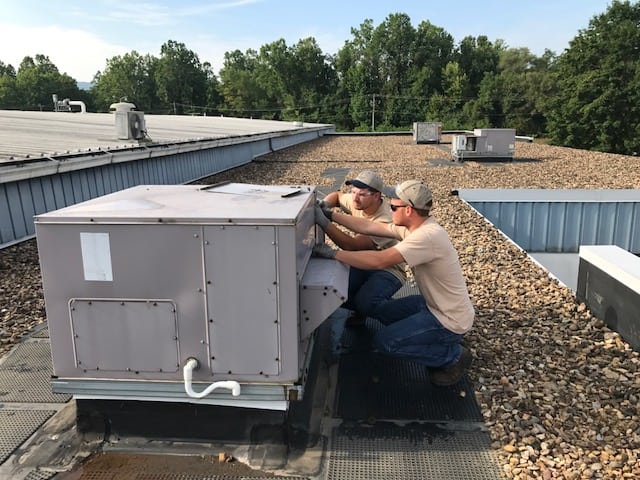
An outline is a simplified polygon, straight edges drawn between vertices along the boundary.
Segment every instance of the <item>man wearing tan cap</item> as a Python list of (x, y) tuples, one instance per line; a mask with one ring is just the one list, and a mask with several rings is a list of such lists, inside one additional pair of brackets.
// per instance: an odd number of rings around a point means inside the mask
[[(346, 326), (364, 325), (367, 316), (373, 316), (377, 305), (391, 298), (395, 292), (399, 290), (406, 279), (405, 264), (391, 265), (382, 269), (368, 269), (350, 268), (348, 298), (343, 307), (353, 311), (352, 315), (347, 319)], [(349, 192), (331, 192), (320, 203), (321, 207), (332, 209), (338, 206), (341, 211), (353, 216), (384, 224), (392, 224), (392, 215), (389, 207), (382, 197), (383, 181), (379, 174), (371, 170), (363, 170), (355, 179), (347, 180), (345, 184), (351, 187)], [(327, 220), (324, 230), (334, 243), (342, 249), (349, 251), (386, 249), (397, 244), (397, 240), (393, 238), (358, 234), (354, 236), (349, 235)]]
[(378, 251), (354, 251), (336, 250), (323, 243), (313, 248), (316, 255), (327, 258), (333, 258), (353, 267), (364, 269), (381, 269), (405, 261), (411, 269), (421, 295), (416, 295), (390, 300), (378, 305), (375, 312), (376, 318), (386, 326), (374, 335), (374, 349), (382, 354), (414, 361), (428, 367), (432, 384), (443, 386), (453, 385), (458, 382), (472, 361), (471, 353), (461, 344), (464, 334), (472, 327), (475, 314), (462, 272), (457, 254), (446, 232), (431, 215), (432, 193), (428, 186), (419, 180), (408, 180), (397, 186), (395, 190), (385, 191), (385, 195), (389, 197), (393, 218), (393, 224), (381, 224), (342, 214), (316, 210), (316, 217), (321, 213), (331, 215), (331, 220), (361, 234), (387, 236), (401, 240), (398, 244), (387, 249)]

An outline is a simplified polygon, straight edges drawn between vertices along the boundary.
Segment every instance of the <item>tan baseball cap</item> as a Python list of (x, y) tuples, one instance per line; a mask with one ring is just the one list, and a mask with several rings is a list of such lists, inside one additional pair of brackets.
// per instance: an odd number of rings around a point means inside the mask
[(432, 191), (424, 182), (417, 180), (407, 180), (396, 186), (395, 189), (385, 189), (384, 194), (390, 198), (396, 198), (417, 209), (424, 210), (430, 209), (432, 200)]
[(379, 174), (372, 170), (364, 170), (354, 179), (345, 181), (345, 185), (352, 185), (358, 188), (369, 188), (381, 192), (384, 188), (384, 183), (382, 179)]

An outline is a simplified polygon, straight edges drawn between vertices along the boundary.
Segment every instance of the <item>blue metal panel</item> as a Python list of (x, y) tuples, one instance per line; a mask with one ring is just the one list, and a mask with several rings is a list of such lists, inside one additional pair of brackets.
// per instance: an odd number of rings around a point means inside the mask
[(29, 236), (35, 234), (35, 227), (32, 221), (28, 221), (35, 215), (35, 208), (29, 181), (22, 181), (18, 183), (18, 188), (20, 197), (20, 201), (22, 208), (24, 224)]
[(571, 190), (461, 190), (460, 196), (469, 195), (468, 203), (522, 248), (531, 252), (577, 253), (580, 245), (616, 245), (633, 253), (640, 253), (640, 191), (624, 190), (601, 191)]
[[(168, 153), (177, 151), (173, 143), (150, 149), (155, 156), (148, 158), (134, 158), (129, 161), (118, 161), (118, 152), (109, 155), (115, 162), (93, 167), (80, 168), (59, 174), (27, 179), (19, 191), (17, 182), (0, 183), (0, 248), (25, 238), (34, 231), (32, 215), (62, 208), (83, 201), (141, 184), (178, 184), (187, 183), (249, 163), (261, 155), (320, 137), (322, 132), (314, 131), (278, 133), (266, 138), (242, 139), (234, 143), (182, 153)], [(69, 164), (69, 168), (77, 168), (80, 164)], [(136, 152), (147, 152), (146, 147), (142, 147)], [(161, 155), (165, 147), (168, 155)], [(128, 156), (131, 151), (124, 151)], [(495, 203), (497, 210), (500, 205)]]
[(580, 241), (581, 245), (594, 245), (598, 244), (597, 237), (598, 227), (600, 219), (600, 205), (597, 203), (583, 203), (583, 218), (584, 220), (580, 228)]
[[(517, 212), (516, 211), (516, 204), (512, 203), (507, 203), (499, 205), (500, 218), (496, 219), (500, 225), (504, 225), (505, 229), (504, 232), (508, 237), (513, 239), (515, 237), (516, 227)], [(502, 223), (501, 219), (504, 219), (504, 223)]]
[(555, 252), (562, 252), (566, 232), (566, 228), (557, 228), (561, 225), (565, 225), (566, 221), (567, 203), (546, 203), (549, 210), (547, 241), (546, 247), (538, 251)]
[(54, 194), (55, 202), (56, 205), (55, 208), (58, 209), (70, 204), (65, 201), (64, 189), (63, 184), (63, 177), (59, 175), (50, 177)]
[(531, 234), (529, 250), (536, 251), (545, 251), (548, 243), (548, 239), (550, 212), (549, 202), (533, 203), (532, 205), (533, 209), (532, 213)]
[(23, 216), (19, 187), (18, 182), (6, 184), (6, 191), (10, 220), (13, 230), (13, 234), (18, 238), (25, 237), (28, 235), (28, 231), (26, 227), (26, 222), (24, 214)]
[(0, 184), (0, 242), (3, 244), (11, 242), (16, 239), (15, 233), (13, 228), (13, 224), (9, 208), (9, 202), (7, 188), (7, 184)]
[(634, 253), (640, 253), (640, 228), (638, 227), (640, 224), (640, 204), (634, 204), (633, 214), (631, 217), (632, 219), (630, 227), (631, 234), (630, 239), (630, 247), (628, 250)]
[(53, 184), (52, 177), (49, 176), (39, 179), (43, 194), (45, 203), (45, 212), (57, 209), (54, 189)]
[(31, 187), (32, 197), (34, 209), (35, 214), (46, 213), (47, 209), (44, 193), (42, 186), (42, 179), (36, 178), (29, 181)]

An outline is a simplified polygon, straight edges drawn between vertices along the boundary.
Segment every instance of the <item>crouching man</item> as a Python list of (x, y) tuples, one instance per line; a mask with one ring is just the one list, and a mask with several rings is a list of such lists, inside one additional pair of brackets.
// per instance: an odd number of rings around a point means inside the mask
[(377, 306), (375, 316), (385, 327), (374, 336), (374, 350), (383, 354), (416, 362), (428, 367), (432, 383), (441, 386), (455, 385), (472, 362), (471, 352), (461, 344), (464, 334), (472, 328), (475, 314), (464, 279), (457, 254), (445, 229), (438, 224), (431, 214), (432, 204), (432, 192), (426, 184), (418, 180), (407, 180), (393, 190), (385, 191), (392, 213), (393, 224), (382, 224), (316, 207), (316, 224), (325, 229), (331, 220), (361, 234), (395, 238), (400, 241), (395, 246), (382, 250), (347, 251), (334, 249), (325, 243), (314, 247), (315, 255), (338, 260), (348, 265), (365, 270), (381, 270), (405, 261), (411, 269), (420, 294), (396, 299), (390, 299)]

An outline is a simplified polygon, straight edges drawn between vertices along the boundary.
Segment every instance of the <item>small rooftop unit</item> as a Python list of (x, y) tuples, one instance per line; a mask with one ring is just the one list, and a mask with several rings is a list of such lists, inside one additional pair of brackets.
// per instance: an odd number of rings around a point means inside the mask
[(506, 129), (474, 129), (472, 133), (468, 133), (452, 136), (452, 145), (451, 150), (453, 158), (458, 161), (471, 160), (513, 160), (515, 148), (516, 135), (515, 129)]
[(110, 111), (115, 114), (115, 123), (117, 138), (123, 140), (141, 140), (145, 138), (146, 134), (146, 125), (143, 112), (135, 110), (135, 104), (127, 102), (118, 102), (110, 105)]
[(440, 143), (442, 132), (442, 122), (413, 122), (413, 139), (417, 144), (432, 143)]
[(315, 188), (227, 183), (210, 186), (138, 186), (37, 216), (35, 220), (53, 362), (52, 391), (72, 394), (76, 399), (194, 403), (287, 411), (290, 401), (302, 399), (316, 328), (343, 303), (347, 296), (348, 268), (337, 261), (310, 257), (317, 236), (314, 220)]

